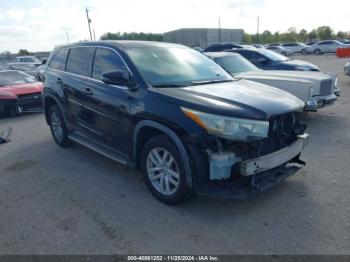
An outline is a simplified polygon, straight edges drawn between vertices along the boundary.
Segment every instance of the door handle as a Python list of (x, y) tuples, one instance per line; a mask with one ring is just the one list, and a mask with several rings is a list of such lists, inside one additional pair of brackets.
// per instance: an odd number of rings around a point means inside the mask
[(56, 81), (57, 84), (62, 85), (63, 83), (62, 79), (61, 78), (57, 78)]
[(84, 91), (85, 94), (89, 96), (92, 96), (93, 94), (92, 90), (90, 88), (86, 88)]

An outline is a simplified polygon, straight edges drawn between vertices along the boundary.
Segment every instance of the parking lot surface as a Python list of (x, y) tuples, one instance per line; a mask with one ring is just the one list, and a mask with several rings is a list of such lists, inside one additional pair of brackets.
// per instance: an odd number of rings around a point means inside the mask
[(154, 199), (147, 189), (140, 173), (122, 166), (81, 146), (66, 149), (60, 148), (55, 144), (42, 114), (23, 115), (18, 117), (0, 119), (0, 129), (9, 126), (13, 128), (10, 143), (0, 145), (0, 254), (228, 254), (350, 254), (350, 107), (350, 78), (344, 76), (342, 71), (346, 60), (330, 55), (297, 57), (317, 64), (325, 72), (333, 71), (338, 73), (342, 94), (335, 105), (315, 112), (298, 114), (307, 125), (311, 140), (301, 157), (308, 165), (300, 172), (272, 190), (244, 201), (223, 201), (202, 197), (196, 197), (178, 206), (167, 206)]

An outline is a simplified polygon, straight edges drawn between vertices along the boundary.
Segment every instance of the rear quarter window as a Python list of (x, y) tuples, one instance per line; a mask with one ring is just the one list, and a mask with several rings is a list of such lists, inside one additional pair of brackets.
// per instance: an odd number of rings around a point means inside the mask
[(90, 77), (91, 73), (92, 62), (94, 54), (95, 48), (91, 47), (74, 47), (76, 48), (71, 48), (69, 53), (66, 67), (66, 71), (75, 74), (83, 76)]
[(67, 56), (69, 49), (67, 48), (63, 49), (60, 49), (56, 54), (51, 61), (49, 65), (50, 68), (57, 70), (64, 71), (65, 69), (65, 67)]

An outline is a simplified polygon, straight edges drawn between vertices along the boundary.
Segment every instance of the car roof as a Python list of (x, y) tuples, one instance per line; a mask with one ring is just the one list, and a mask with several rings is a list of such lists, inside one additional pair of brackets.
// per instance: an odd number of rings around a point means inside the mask
[(125, 49), (137, 47), (160, 47), (165, 46), (170, 47), (189, 48), (183, 45), (170, 43), (162, 42), (146, 41), (124, 40), (101, 40), (99, 41), (88, 41), (69, 44), (62, 45), (55, 47), (58, 48), (67, 48), (85, 46), (100, 46), (113, 47), (113, 46), (121, 49)]
[(31, 62), (14, 62), (12, 63), (7, 63), (7, 65), (29, 65), (31, 66), (35, 65)]
[(29, 55), (25, 56), (18, 56), (15, 58), (28, 58), (37, 57), (34, 55)]
[(204, 54), (210, 58), (216, 58), (230, 56), (240, 56), (239, 54), (231, 52), (204, 52)]
[(0, 74), (5, 73), (16, 73), (28, 75), (28, 74), (25, 73), (25, 72), (18, 70), (2, 70), (1, 69)]

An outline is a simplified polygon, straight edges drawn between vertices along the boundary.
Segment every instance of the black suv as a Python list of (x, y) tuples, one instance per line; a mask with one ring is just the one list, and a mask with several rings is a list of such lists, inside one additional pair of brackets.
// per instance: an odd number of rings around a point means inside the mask
[(175, 204), (195, 192), (200, 195), (208, 195), (220, 198), (242, 199), (254, 193), (263, 191), (293, 174), (305, 164), (298, 158), (307, 141), (307, 136), (304, 132), (305, 126), (296, 119), (293, 112), (304, 107), (303, 102), (286, 92), (260, 84), (244, 80), (236, 80), (208, 58), (194, 50), (180, 45), (150, 42), (126, 41), (100, 41), (74, 44), (56, 47), (49, 59), (43, 96), (46, 120), (50, 126), (53, 137), (57, 144), (63, 147), (71, 145), (73, 141), (83, 145), (121, 163), (141, 169), (148, 186), (153, 195), (163, 202)]

